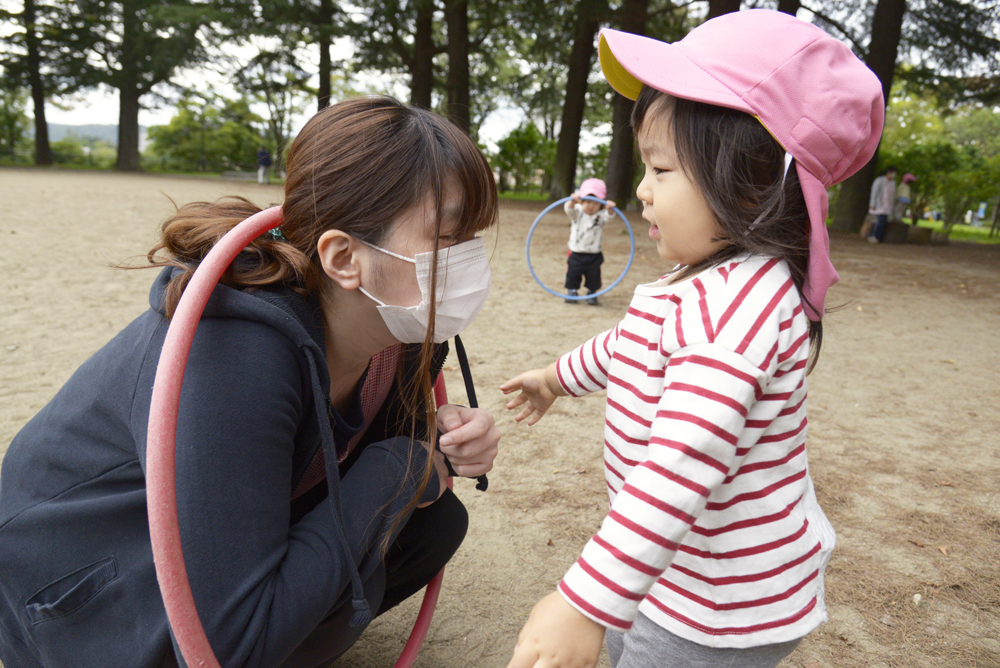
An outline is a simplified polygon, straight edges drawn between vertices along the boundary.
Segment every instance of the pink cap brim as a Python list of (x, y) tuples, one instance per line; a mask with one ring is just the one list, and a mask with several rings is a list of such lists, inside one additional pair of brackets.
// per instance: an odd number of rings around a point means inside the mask
[(826, 222), (829, 205), (827, 190), (823, 184), (796, 161), (796, 169), (809, 214), (810, 224), (809, 259), (808, 273), (803, 286), (803, 294), (807, 303), (803, 306), (809, 320), (820, 321), (825, 309), (825, 300), (828, 289), (840, 279), (831, 262), (829, 255), (829, 238)]
[(599, 41), (599, 58), (602, 70), (609, 84), (627, 99), (636, 100), (644, 84), (677, 97), (735, 109), (755, 115), (753, 110), (736, 94), (702, 69), (683, 53), (677, 46), (646, 37), (605, 28), (601, 30)]

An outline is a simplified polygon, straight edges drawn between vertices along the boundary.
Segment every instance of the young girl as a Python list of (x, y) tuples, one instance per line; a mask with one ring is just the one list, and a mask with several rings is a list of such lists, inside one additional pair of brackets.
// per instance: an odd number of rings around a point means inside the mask
[(835, 537), (816, 500), (806, 461), (806, 374), (819, 352), (826, 289), (837, 279), (828, 255), (826, 187), (846, 178), (872, 158), (882, 129), (884, 109), (879, 81), (845, 46), (813, 26), (782, 13), (752, 9), (709, 20), (675, 45), (605, 29), (600, 36), (600, 62), (615, 90), (636, 100), (632, 121), (646, 173), (637, 190), (660, 257), (679, 265), (659, 281), (638, 287), (625, 319), (543, 369), (526, 372), (502, 385), (503, 392), (522, 391), (507, 408), (523, 407), (516, 419), (536, 423), (557, 397), (606, 389), (605, 465), (611, 508), (601, 527), (554, 592), (534, 607), (509, 666), (595, 666), (605, 632), (612, 667), (708, 666), (773, 667), (825, 618), (823, 574)]
[[(457, 333), (479, 313), (490, 284), (487, 254), (476, 232), (496, 224), (498, 208), (490, 165), (467, 136), (444, 119), (384, 97), (341, 102), (316, 114), (291, 146), (280, 225), (253, 242), (234, 262), (208, 302), (188, 358), (177, 427), (176, 485), (181, 539), (194, 601), (211, 646), (222, 666), (324, 667), (356, 640), (370, 619), (422, 588), (448, 561), (464, 537), (467, 518), (463, 504), (445, 488), (446, 462), (425, 441), (441, 430), (440, 446), (459, 475), (478, 476), (491, 468), (499, 436), (489, 412), (444, 405), (435, 415), (429, 391), (447, 350), (439, 344)], [(169, 320), (197, 263), (228, 230), (260, 209), (244, 199), (184, 205), (163, 225), (162, 238), (148, 257), (163, 269), (150, 292), (150, 307), (83, 365), (8, 447), (0, 477), (0, 659), (7, 668), (54, 666), (177, 667), (178, 663), (151, 555), (144, 477), (151, 388)]]

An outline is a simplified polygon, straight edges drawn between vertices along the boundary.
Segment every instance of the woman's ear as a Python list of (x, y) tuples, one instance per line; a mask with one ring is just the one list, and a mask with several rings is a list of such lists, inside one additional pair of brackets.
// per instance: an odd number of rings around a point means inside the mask
[(328, 277), (345, 290), (356, 290), (360, 285), (361, 264), (356, 251), (359, 245), (351, 236), (340, 230), (328, 230), (322, 234), (317, 242), (318, 257), (323, 271)]

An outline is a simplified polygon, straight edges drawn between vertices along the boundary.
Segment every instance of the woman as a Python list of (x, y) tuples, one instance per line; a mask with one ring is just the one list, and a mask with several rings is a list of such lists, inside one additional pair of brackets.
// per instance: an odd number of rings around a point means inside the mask
[[(177, 498), (183, 550), (194, 599), (211, 645), (223, 666), (323, 666), (351, 646), (370, 619), (422, 588), (454, 553), (464, 536), (467, 518), (463, 504), (444, 486), (448, 459), (457, 475), (478, 476), (491, 469), (500, 438), (489, 412), (450, 406), (434, 409), (430, 390), (448, 349), (443, 344), (477, 315), (489, 288), (489, 268), (478, 232), (497, 223), (497, 197), (490, 167), (469, 138), (443, 119), (383, 97), (342, 102), (313, 116), (291, 146), (281, 225), (240, 253), (209, 300), (188, 358), (177, 427)], [(164, 267), (150, 292), (150, 308), (82, 366), (46, 407), (18, 433), (7, 451), (0, 477), (0, 656), (5, 668), (78, 665), (138, 668), (179, 665), (155, 575), (147, 521), (144, 471), (151, 388), (168, 321), (197, 263), (228, 230), (260, 209), (243, 199), (184, 205), (164, 223), (162, 240), (149, 254), (151, 264)], [(442, 432), (438, 451), (429, 443)]]

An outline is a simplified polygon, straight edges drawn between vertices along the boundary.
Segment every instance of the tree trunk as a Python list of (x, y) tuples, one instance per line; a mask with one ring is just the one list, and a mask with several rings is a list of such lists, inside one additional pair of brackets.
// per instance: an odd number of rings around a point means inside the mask
[(789, 14), (793, 16), (796, 16), (798, 10), (801, 6), (800, 0), (779, 0), (777, 8), (777, 11)]
[[(884, 101), (888, 103), (895, 67), (903, 19), (906, 12), (906, 0), (879, 0), (874, 13), (872, 25), (872, 36), (865, 62), (881, 81)], [(867, 213), (871, 187), (875, 177), (877, 157), (877, 152), (868, 163), (842, 184), (832, 225), (833, 229), (845, 232), (859, 232)]]
[(445, 7), (448, 40), (447, 107), (447, 115), (458, 127), (468, 134), (470, 129), (470, 122), (468, 12), (467, 0), (446, 0)]
[(998, 197), (994, 207), (992, 218), (992, 223), (989, 236), (991, 237), (1000, 233), (1000, 197)]
[(139, 130), (138, 119), (140, 91), (134, 86), (125, 86), (119, 89), (120, 107), (118, 130), (118, 152), (116, 169), (120, 171), (141, 171), (139, 151)]
[(740, 11), (741, 0), (709, 0), (709, 10), (706, 19), (707, 20), (729, 13)]
[[(634, 137), (630, 121), (632, 101), (616, 93), (613, 100), (613, 134), (609, 155), (607, 172), (605, 177), (609, 198), (617, 203), (624, 211), (634, 194), (633, 188), (636, 166), (634, 151)], [(645, 28), (648, 17), (648, 8), (649, 0), (625, 0), (621, 8), (622, 16), (620, 27), (624, 32), (645, 36)]]
[(52, 165), (53, 159), (49, 139), (47, 123), (45, 112), (45, 93), (44, 84), (41, 74), (41, 59), (36, 24), (37, 14), (34, 0), (25, 0), (23, 17), (26, 31), (25, 38), (27, 53), (28, 75), (34, 110), (35, 142), (35, 164), (41, 166)]
[(135, 34), (140, 28), (137, 17), (130, 3), (124, 1), (122, 11), (122, 25), (121, 76), (119, 88), (120, 109), (118, 127), (118, 151), (116, 169), (120, 171), (140, 171), (138, 118), (140, 93), (137, 68), (137, 55), (135, 51)]
[(587, 89), (587, 81), (591, 68), (595, 47), (595, 34), (598, 28), (596, 0), (582, 0), (578, 6), (578, 11), (573, 31), (573, 46), (571, 51), (560, 131), (549, 194), (551, 200), (557, 200), (569, 195), (573, 189)]
[(36, 24), (36, 9), (34, 0), (24, 0), (23, 16), (26, 33), (25, 38), (27, 53), (28, 76), (34, 109), (35, 143), (35, 164), (39, 166), (47, 166), (52, 164), (53, 160), (49, 139), (45, 110), (45, 96), (44, 83), (41, 76), (41, 61)]
[(317, 110), (320, 111), (330, 105), (332, 64), (330, 51), (331, 45), (331, 37), (333, 18), (333, 5), (331, 0), (320, 0), (318, 24), (319, 70), (319, 80), (317, 100)]
[(434, 75), (434, 63), (433, 22), (434, 0), (417, 0), (416, 5), (416, 16), (414, 41), (413, 64), (411, 70), (411, 93), (410, 104), (430, 109), (432, 104), (432, 95)]

